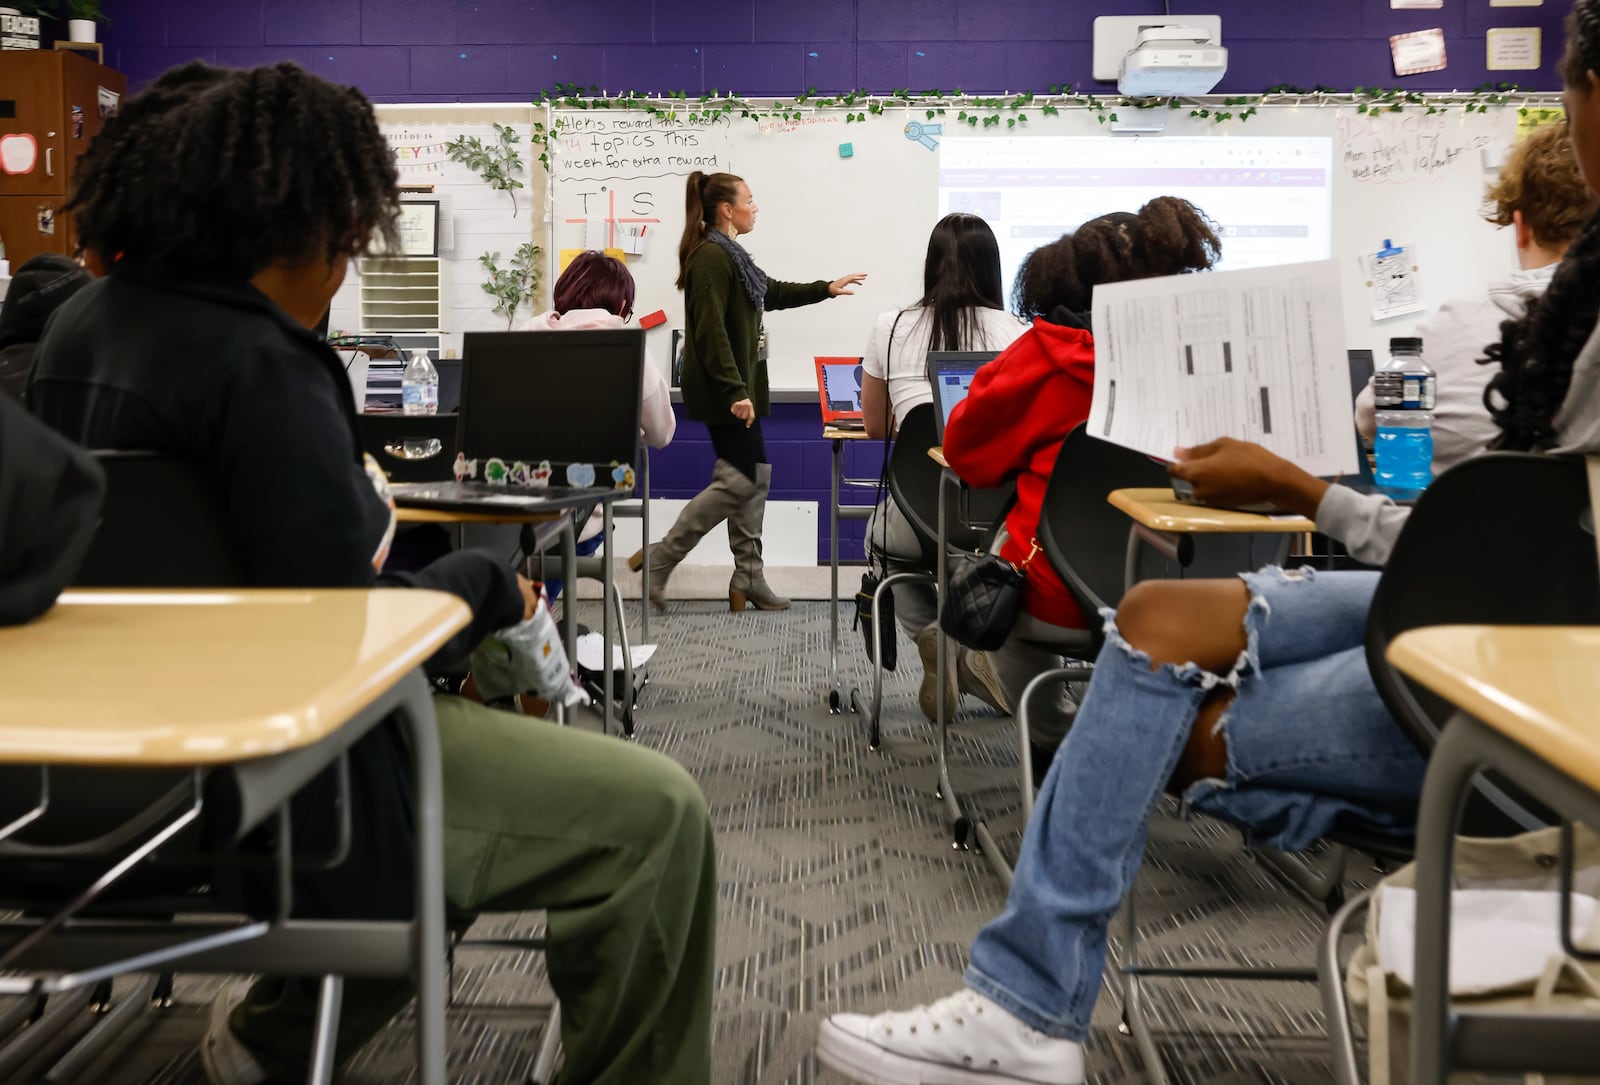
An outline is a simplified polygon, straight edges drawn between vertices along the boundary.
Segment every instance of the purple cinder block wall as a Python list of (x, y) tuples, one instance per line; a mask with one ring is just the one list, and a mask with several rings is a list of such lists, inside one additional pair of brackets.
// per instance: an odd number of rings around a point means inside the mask
[[(128, 74), (133, 91), (173, 64), (196, 58), (234, 67), (292, 60), (329, 79), (356, 85), (376, 101), (518, 101), (563, 82), (607, 90), (791, 96), (804, 91), (961, 89), (970, 93), (1034, 90), (1065, 83), (1089, 93), (1115, 91), (1091, 78), (1093, 17), (1100, 14), (1159, 14), (1159, 0), (629, 0), (165, 0), (106, 0), (106, 62)], [(1173, 13), (1221, 14), (1231, 67), (1218, 92), (1244, 94), (1286, 83), (1309, 87), (1399, 86), (1422, 91), (1469, 89), (1503, 78), (1537, 90), (1558, 90), (1562, 24), (1572, 0), (1548, 0), (1537, 8), (1491, 8), (1489, 0), (1448, 0), (1440, 10), (1391, 10), (1390, 0), (1171, 0)], [(818, 435), (818, 408), (813, 404), (775, 404), (766, 432), (778, 500), (815, 500), (820, 504), (818, 558), (826, 559), (830, 452)], [(707, 481), (713, 457), (702, 426), (686, 422), (673, 446), (654, 458), (654, 491), (663, 497), (689, 497)], [(1492, 26), (1541, 26), (1544, 65), (1536, 72), (1488, 73), (1484, 32)], [(1392, 74), (1387, 37), (1433, 26), (1445, 32), (1449, 65), (1444, 71), (1399, 79)], [(848, 448), (848, 475), (875, 476), (881, 447), (862, 442)], [(859, 560), (863, 524), (841, 525), (841, 554)]]

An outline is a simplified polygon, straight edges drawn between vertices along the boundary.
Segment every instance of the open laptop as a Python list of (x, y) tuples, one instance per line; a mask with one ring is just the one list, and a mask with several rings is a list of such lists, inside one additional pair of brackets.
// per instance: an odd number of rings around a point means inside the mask
[(864, 429), (861, 404), (861, 390), (863, 378), (862, 358), (858, 357), (818, 357), (814, 357), (823, 425), (844, 429)]
[(458, 469), (463, 461), (473, 469), (468, 478), (456, 482), (394, 484), (390, 490), (400, 505), (462, 511), (502, 508), (572, 507), (630, 485), (638, 450), (645, 350), (644, 331), (637, 329), (577, 331), (469, 332), (464, 338), (460, 411), (458, 415)]
[(955, 406), (966, 398), (973, 378), (981, 366), (996, 357), (996, 352), (977, 351), (961, 352), (942, 352), (930, 352), (927, 356), (927, 371), (934, 398), (936, 439), (942, 446), (946, 424)]

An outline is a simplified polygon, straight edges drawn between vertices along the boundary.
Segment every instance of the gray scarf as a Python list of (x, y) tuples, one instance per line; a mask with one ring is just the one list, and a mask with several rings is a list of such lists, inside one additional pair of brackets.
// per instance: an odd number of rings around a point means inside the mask
[(767, 289), (767, 276), (754, 262), (748, 251), (735, 240), (719, 229), (709, 228), (705, 231), (707, 238), (721, 247), (730, 257), (744, 286), (746, 294), (755, 310), (760, 313), (764, 308), (764, 300)]

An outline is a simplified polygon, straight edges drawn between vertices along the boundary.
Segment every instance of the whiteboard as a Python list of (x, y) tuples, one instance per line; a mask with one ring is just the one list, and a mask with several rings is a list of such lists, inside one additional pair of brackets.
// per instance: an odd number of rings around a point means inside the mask
[[(638, 284), (638, 313), (665, 310), (669, 322), (650, 333), (657, 358), (668, 357), (670, 329), (682, 327), (682, 299), (675, 287), (677, 243), (684, 225), (685, 179), (692, 170), (728, 170), (748, 180), (760, 208), (756, 231), (740, 239), (770, 277), (806, 282), (864, 270), (870, 278), (855, 296), (768, 315), (771, 384), (775, 390), (815, 389), (813, 356), (862, 354), (876, 314), (917, 299), (928, 235), (938, 217), (938, 151), (907, 135), (908, 121), (941, 125), (936, 142), (997, 134), (995, 129), (956, 123), (956, 107), (930, 121), (923, 105), (896, 106), (853, 122), (844, 109), (810, 109), (795, 120), (750, 120), (734, 115), (692, 122), (682, 102), (676, 119), (636, 110), (552, 109), (561, 125), (551, 147), (548, 212), (552, 282), (562, 249), (580, 249), (616, 230), (645, 228), (641, 252), (626, 258)], [(1065, 107), (1053, 118), (1030, 109), (1028, 121), (1003, 134), (1026, 138), (1090, 135), (1125, 141), (1201, 136), (1219, 141), (1242, 136), (1324, 136), (1332, 142), (1332, 257), (1339, 261), (1346, 346), (1384, 350), (1390, 336), (1405, 335), (1447, 298), (1480, 295), (1487, 281), (1503, 277), (1515, 265), (1512, 238), (1477, 217), (1487, 183), (1516, 133), (1517, 109), (1507, 106), (1469, 115), (1457, 104), (1430, 115), (1414, 104), (1401, 114), (1360, 115), (1354, 106), (1265, 105), (1247, 122), (1218, 123), (1172, 110), (1162, 135), (1111, 135), (1088, 109)], [(1381, 248), (1387, 238), (1406, 245), (1419, 256), (1424, 312), (1374, 322), (1360, 258)]]

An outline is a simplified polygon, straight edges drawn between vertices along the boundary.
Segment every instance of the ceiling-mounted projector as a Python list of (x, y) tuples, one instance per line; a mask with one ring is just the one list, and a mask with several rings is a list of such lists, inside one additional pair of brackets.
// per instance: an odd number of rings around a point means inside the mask
[(1094, 77), (1102, 81), (1115, 80), (1120, 93), (1135, 97), (1189, 96), (1210, 93), (1227, 73), (1227, 51), (1221, 43), (1221, 18), (1216, 16), (1179, 16), (1166, 23), (1161, 16), (1102, 16), (1095, 19)]
[(1209, 93), (1221, 81), (1227, 70), (1227, 50), (1197, 27), (1163, 26), (1140, 31), (1136, 47), (1123, 57), (1118, 80), (1118, 89), (1122, 94), (1138, 97), (1199, 95)]

